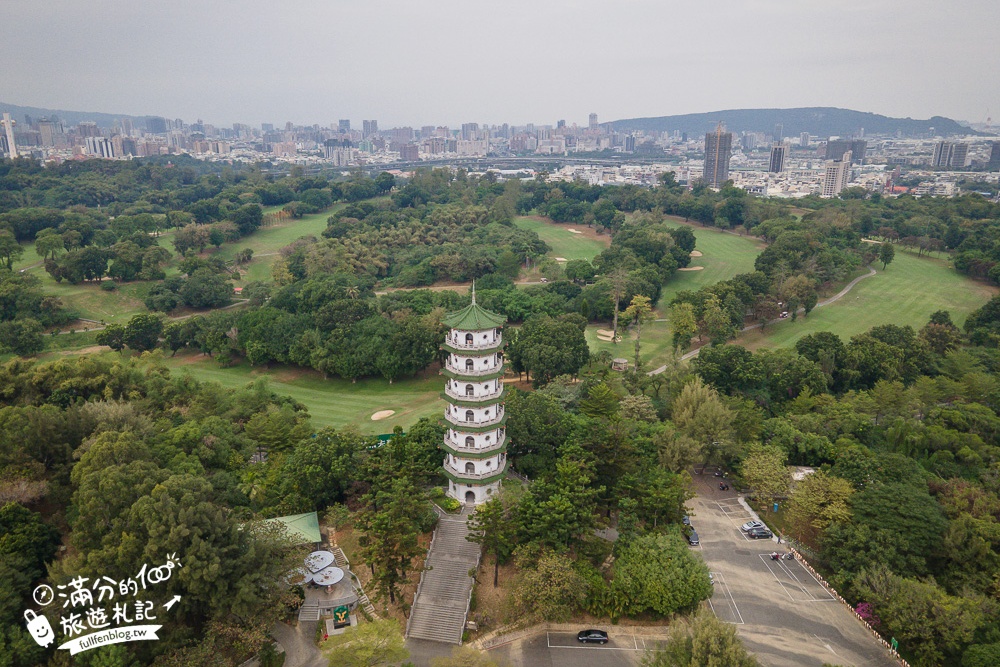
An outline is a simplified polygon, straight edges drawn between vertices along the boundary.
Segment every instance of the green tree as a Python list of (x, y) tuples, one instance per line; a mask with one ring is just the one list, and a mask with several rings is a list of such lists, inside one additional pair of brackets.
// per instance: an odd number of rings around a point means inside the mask
[(14, 235), (10, 232), (6, 230), (0, 229), (0, 265), (12, 270), (13, 262), (17, 260), (23, 253), (24, 249), (17, 241)]
[(895, 253), (894, 245), (890, 243), (882, 243), (879, 247), (878, 258), (883, 264), (883, 270), (885, 270), (889, 263), (893, 261)]
[(513, 519), (514, 511), (506, 495), (501, 493), (480, 504), (468, 520), (469, 531), (468, 540), (480, 545), (486, 553), (493, 555), (495, 563), (494, 574), (494, 588), (498, 587), (499, 564), (510, 556), (516, 543), (517, 536)]
[(850, 520), (851, 516), (849, 501), (854, 489), (849, 482), (821, 470), (806, 477), (796, 485), (786, 509), (786, 517), (789, 533), (798, 540), (815, 549), (819, 548), (819, 538), (829, 525), (844, 523)]
[(692, 304), (684, 302), (680, 302), (673, 305), (670, 312), (670, 321), (672, 332), (672, 341), (674, 349), (684, 351), (690, 347), (691, 338), (697, 333), (697, 322)]
[(759, 663), (743, 646), (737, 634), (734, 626), (721, 621), (710, 611), (702, 610), (691, 620), (690, 625), (683, 623), (672, 624), (669, 638), (661, 649), (645, 652), (642, 663), (643, 667), (759, 667)]
[(699, 602), (710, 597), (712, 589), (707, 568), (703, 561), (692, 553), (678, 530), (674, 529), (667, 533), (641, 535), (630, 541), (620, 552), (615, 562), (613, 586), (624, 594), (626, 615), (636, 616), (648, 611), (660, 616), (667, 616), (682, 611), (694, 609)]
[(49, 228), (39, 231), (36, 236), (35, 249), (37, 254), (44, 259), (50, 258), (55, 259), (59, 251), (65, 250), (63, 238), (53, 229)]
[(641, 369), (640, 362), (640, 346), (642, 326), (644, 322), (647, 322), (653, 319), (652, 306), (649, 297), (642, 295), (636, 295), (632, 300), (625, 312), (626, 319), (630, 320), (635, 329), (636, 336), (635, 343), (635, 369), (637, 372)]
[(698, 443), (709, 462), (721, 462), (721, 458), (727, 453), (734, 437), (733, 426), (735, 415), (722, 401), (715, 389), (703, 382), (700, 377), (695, 377), (685, 385), (671, 407), (671, 419), (683, 435)]
[(25, 356), (37, 354), (45, 348), (45, 342), (43, 336), (43, 328), (39, 321), (30, 317), (23, 317), (12, 321), (0, 322), (0, 349), (7, 349), (18, 355)]
[(779, 447), (754, 445), (744, 458), (740, 468), (740, 474), (743, 480), (753, 491), (755, 498), (769, 505), (777, 498), (787, 494), (791, 480), (791, 475), (786, 465), (787, 453)]
[(720, 345), (734, 336), (737, 332), (731, 318), (722, 307), (718, 297), (712, 295), (705, 300), (700, 326), (700, 330), (709, 337), (713, 345)]
[(116, 351), (121, 351), (125, 346), (125, 326), (117, 324), (107, 324), (103, 330), (98, 332), (95, 340), (98, 345), (105, 345)]
[(122, 339), (124, 344), (131, 349), (138, 351), (146, 351), (154, 349), (159, 345), (159, 338), (163, 330), (163, 321), (159, 316), (146, 313), (133, 316), (125, 326)]
[(328, 654), (330, 667), (375, 667), (400, 663), (409, 657), (409, 652), (406, 648), (404, 638), (398, 622), (390, 619), (384, 620), (380, 619), (361, 624), (352, 632), (351, 641), (337, 647)]
[(612, 342), (617, 345), (618, 339), (618, 324), (620, 304), (625, 295), (629, 279), (628, 272), (623, 268), (614, 268), (606, 279), (610, 289), (609, 294), (612, 301), (613, 310), (612, 337)]
[(526, 552), (516, 555), (519, 575), (511, 592), (512, 601), (524, 617), (558, 622), (568, 620), (585, 600), (586, 586), (568, 558), (548, 550), (543, 550), (537, 560), (533, 560)]

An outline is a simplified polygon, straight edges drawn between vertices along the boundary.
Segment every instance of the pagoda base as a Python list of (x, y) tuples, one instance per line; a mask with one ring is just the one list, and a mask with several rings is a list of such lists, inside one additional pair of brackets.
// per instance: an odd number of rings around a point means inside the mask
[(456, 482), (453, 480), (449, 480), (446, 492), (448, 496), (466, 504), (471, 503), (478, 505), (490, 499), (499, 492), (501, 484), (500, 480), (495, 481), (484, 484), (479, 484), (472, 482)]

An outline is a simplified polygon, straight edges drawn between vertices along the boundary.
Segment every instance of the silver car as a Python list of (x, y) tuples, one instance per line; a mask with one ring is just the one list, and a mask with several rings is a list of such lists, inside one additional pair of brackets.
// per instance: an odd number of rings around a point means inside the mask
[(752, 520), (744, 524), (740, 527), (742, 531), (747, 532), (755, 528), (767, 528), (761, 521), (756, 520)]

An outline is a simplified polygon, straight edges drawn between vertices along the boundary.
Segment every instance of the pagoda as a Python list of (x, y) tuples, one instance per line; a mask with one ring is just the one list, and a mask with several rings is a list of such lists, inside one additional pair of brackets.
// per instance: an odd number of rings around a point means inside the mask
[(480, 504), (497, 492), (507, 467), (504, 400), (506, 391), (503, 381), (504, 369), (502, 327), (506, 321), (505, 317), (477, 306), (473, 284), (471, 304), (465, 308), (446, 315), (442, 321), (450, 330), (442, 347), (448, 354), (442, 373), (447, 379), (442, 397), (447, 403), (443, 424), (446, 428), (442, 447), (446, 453), (443, 469), (449, 481), (447, 493), (451, 497), (468, 504)]

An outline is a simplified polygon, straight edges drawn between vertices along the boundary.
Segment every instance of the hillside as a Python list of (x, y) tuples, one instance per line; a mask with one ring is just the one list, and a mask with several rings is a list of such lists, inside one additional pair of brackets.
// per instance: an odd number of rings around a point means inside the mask
[(854, 135), (863, 128), (866, 135), (881, 134), (894, 134), (898, 131), (904, 136), (931, 135), (941, 136), (979, 134), (951, 119), (935, 116), (927, 120), (917, 120), (909, 118), (894, 118), (872, 113), (829, 107), (808, 107), (787, 109), (738, 109), (679, 115), (616, 120), (605, 124), (618, 131), (640, 130), (657, 132), (678, 130), (694, 136), (713, 130), (719, 121), (724, 121), (729, 131), (750, 131), (773, 132), (775, 125), (782, 124), (784, 137), (797, 137), (802, 131), (821, 137)]
[(124, 118), (129, 118), (139, 127), (145, 127), (145, 120), (149, 116), (135, 116), (124, 114), (116, 114), (97, 112), (88, 112), (50, 109), (27, 106), (22, 106), (0, 102), (0, 114), (5, 112), (10, 113), (12, 118), (19, 123), (24, 122), (24, 116), (28, 115), (34, 118), (57, 116), (65, 125), (69, 126), (88, 121), (95, 122), (98, 126), (108, 128), (112, 127), (115, 121)]

